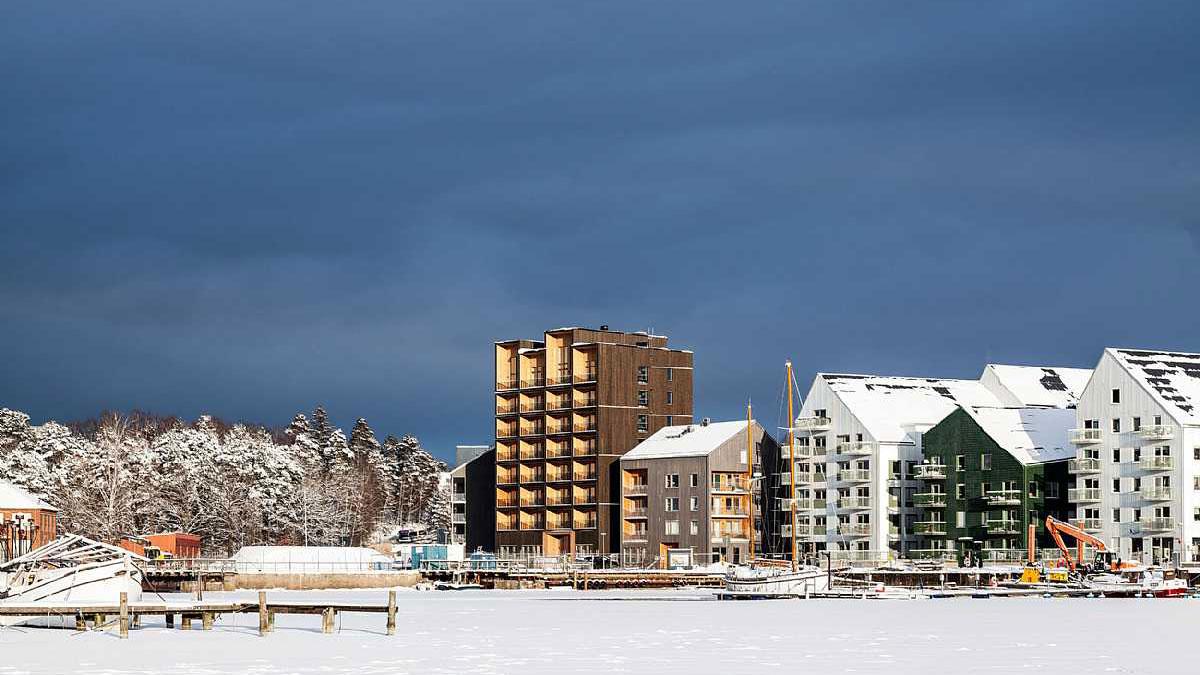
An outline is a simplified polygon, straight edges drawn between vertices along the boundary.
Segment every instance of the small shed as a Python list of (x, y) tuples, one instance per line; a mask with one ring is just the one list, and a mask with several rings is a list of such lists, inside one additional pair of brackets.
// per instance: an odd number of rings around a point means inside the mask
[(392, 559), (372, 549), (363, 547), (246, 546), (240, 549), (233, 557), (237, 571), (251, 573), (319, 573), (388, 570), (392, 565)]
[(56, 508), (24, 489), (8, 481), (0, 480), (0, 562), (15, 558), (52, 541), (56, 536)]
[(178, 559), (193, 559), (201, 557), (202, 541), (200, 535), (182, 532), (167, 532), (148, 535), (144, 538), (164, 553)]

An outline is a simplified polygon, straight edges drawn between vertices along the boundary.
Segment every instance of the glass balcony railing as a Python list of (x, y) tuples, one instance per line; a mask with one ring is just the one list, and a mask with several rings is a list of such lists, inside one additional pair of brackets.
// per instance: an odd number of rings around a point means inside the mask
[(1172, 456), (1150, 456), (1142, 458), (1139, 462), (1139, 468), (1144, 471), (1150, 472), (1167, 471), (1173, 470), (1175, 464)]
[(917, 479), (926, 480), (944, 480), (947, 475), (946, 467), (942, 464), (931, 464), (919, 464), (914, 467), (913, 477)]
[(1103, 431), (1098, 428), (1083, 428), (1081, 429), (1073, 429), (1069, 431), (1069, 439), (1071, 443), (1079, 445), (1085, 445), (1099, 443), (1103, 440)]
[(1069, 460), (1068, 465), (1068, 472), (1072, 474), (1093, 474), (1101, 472), (1101, 461), (1097, 458), (1084, 457)]

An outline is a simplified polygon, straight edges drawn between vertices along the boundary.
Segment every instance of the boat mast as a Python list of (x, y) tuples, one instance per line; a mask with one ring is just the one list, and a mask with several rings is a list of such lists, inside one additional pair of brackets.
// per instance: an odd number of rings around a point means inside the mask
[(754, 560), (755, 536), (755, 525), (753, 481), (753, 468), (754, 464), (753, 447), (752, 404), (748, 400), (747, 411), (747, 480), (746, 487), (748, 495), (749, 509), (749, 539), (748, 556), (750, 561)]
[(788, 408), (787, 435), (789, 451), (789, 474), (791, 481), (790, 503), (791, 507), (791, 563), (793, 572), (797, 571), (797, 541), (798, 533), (797, 528), (795, 466), (794, 447), (795, 441), (793, 431), (794, 420), (793, 403), (793, 386), (792, 364), (790, 360), (786, 361), (787, 374), (787, 396)]

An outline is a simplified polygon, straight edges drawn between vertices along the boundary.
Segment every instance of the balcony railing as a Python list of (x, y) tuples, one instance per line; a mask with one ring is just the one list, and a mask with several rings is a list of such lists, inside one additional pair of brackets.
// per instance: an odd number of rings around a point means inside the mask
[(794, 429), (797, 431), (805, 431), (810, 432), (827, 430), (831, 425), (831, 420), (827, 417), (810, 416), (797, 418), (794, 422)]
[(1142, 499), (1146, 501), (1170, 501), (1173, 497), (1173, 493), (1171, 487), (1167, 486), (1148, 486), (1141, 489), (1140, 494)]
[(574, 502), (575, 505), (590, 505), (596, 503), (596, 492), (588, 492), (578, 493), (575, 495)]
[(871, 479), (870, 471), (866, 469), (844, 469), (837, 472), (838, 480), (842, 482), (865, 482)]
[(597, 526), (597, 519), (593, 518), (588, 519), (581, 519), (574, 521), (574, 529), (595, 529)]
[(587, 481), (596, 480), (596, 471), (590, 471), (588, 472), (575, 472), (573, 475), (573, 480), (578, 481)]
[(871, 533), (871, 525), (868, 523), (839, 523), (837, 527), (837, 534), (847, 536), (869, 536)]
[(528, 403), (521, 403), (520, 408), (521, 412), (543, 412), (545, 409), (545, 404), (540, 400), (530, 402)]
[(538, 519), (521, 522), (521, 530), (540, 530), (544, 529), (544, 520)]
[(1083, 530), (1092, 532), (1101, 531), (1103, 528), (1103, 520), (1097, 518), (1076, 519), (1075, 524)]
[(1079, 445), (1084, 445), (1100, 443), (1103, 439), (1103, 431), (1098, 428), (1083, 428), (1081, 429), (1071, 429), (1069, 432), (1069, 439), (1071, 443)]
[(789, 510), (793, 501), (797, 510), (825, 510), (827, 506), (827, 501), (823, 499), (803, 497), (792, 500), (783, 500), (789, 502), (783, 510)]
[(588, 383), (596, 381), (598, 374), (597, 370), (588, 370), (581, 374), (575, 375), (574, 382), (578, 384)]
[(848, 496), (837, 498), (837, 508), (845, 510), (860, 510), (869, 509), (871, 505), (871, 498), (863, 496)]
[(569, 471), (560, 471), (556, 472), (547, 472), (547, 482), (570, 482), (571, 478), (571, 475)]
[(730, 517), (744, 517), (748, 515), (748, 511), (744, 508), (736, 507), (731, 508), (724, 508), (712, 511), (710, 515), (715, 518)]
[(574, 456), (579, 457), (596, 456), (598, 453), (598, 447), (593, 444), (586, 444), (588, 445), (576, 446), (574, 450)]
[(521, 460), (542, 459), (545, 457), (545, 452), (543, 448), (537, 447), (539, 448), (532, 448), (522, 449), (520, 454)]
[[(827, 529), (826, 525), (809, 524), (798, 524), (796, 530), (799, 537), (826, 537)], [(786, 538), (791, 538), (791, 524), (781, 525), (781, 537)]]
[(939, 547), (937, 548), (915, 548), (909, 550), (910, 557), (915, 560), (942, 560), (946, 561), (953, 560), (956, 556), (956, 550)]
[(519, 386), (519, 380), (515, 379), (509, 380), (498, 380), (496, 383), (496, 390), (499, 391), (516, 390)]
[(587, 408), (594, 407), (598, 405), (598, 399), (594, 398), (587, 398), (583, 399), (574, 399), (574, 407), (579, 408)]
[(521, 499), (520, 504), (521, 507), (540, 507), (544, 505), (544, 499), (540, 496), (535, 496)]
[(506, 415), (513, 414), (517, 412), (519, 407), (517, 405), (508, 405), (496, 405), (496, 415)]
[(570, 494), (563, 495), (552, 493), (547, 497), (547, 506), (564, 506), (571, 505), (572, 502)]
[(517, 483), (517, 474), (513, 473), (514, 474), (497, 474), (497, 485), (508, 485)]
[(511, 427), (502, 427), (497, 429), (496, 434), (496, 438), (499, 439), (515, 438), (518, 434), (518, 429), (515, 425)]
[(1174, 470), (1174, 461), (1172, 456), (1163, 456), (1149, 456), (1142, 458), (1139, 462), (1139, 469), (1149, 472), (1166, 471)]
[(915, 534), (929, 536), (945, 536), (947, 533), (947, 523), (943, 521), (922, 521), (913, 524), (913, 531)]
[(870, 442), (857, 441), (855, 442), (846, 442), (838, 443), (835, 447), (835, 452), (840, 455), (849, 456), (854, 456), (869, 455), (873, 453), (877, 444)]
[(536, 426), (522, 427), (520, 431), (520, 436), (533, 436), (544, 435), (546, 429), (542, 426)]
[(563, 519), (559, 520), (550, 520), (550, 529), (571, 529), (572, 525), (572, 521), (569, 519)]
[(1101, 488), (1070, 488), (1068, 491), (1068, 501), (1078, 503), (1089, 503), (1101, 501)]
[(712, 492), (730, 493), (737, 492), (746, 492), (748, 485), (747, 480), (740, 478), (725, 478), (719, 481), (714, 481), (710, 483)]
[(932, 508), (944, 508), (947, 504), (947, 493), (915, 493), (913, 496), (913, 503), (915, 507)]
[(529, 379), (523, 379), (520, 384), (521, 388), (540, 388), (545, 386), (546, 382), (545, 378), (534, 377)]
[(514, 498), (497, 498), (497, 506), (501, 508), (510, 508), (518, 506), (518, 500)]
[(646, 494), (648, 489), (648, 484), (645, 482), (626, 482), (624, 486), (624, 492), (631, 495), (638, 494)]
[(919, 464), (914, 467), (913, 477), (917, 479), (926, 480), (943, 480), (947, 477), (946, 469), (946, 465), (930, 463), (928, 464)]
[(566, 410), (572, 408), (572, 403), (570, 399), (556, 400), (551, 400), (547, 405), (546, 410), (553, 411)]
[(1150, 440), (1168, 440), (1174, 438), (1175, 434), (1175, 429), (1174, 425), (1158, 424), (1142, 426), (1137, 432), (1143, 439)]
[(624, 518), (631, 518), (642, 519), (648, 517), (648, 509), (645, 507), (633, 507), (624, 509)]
[(572, 378), (569, 372), (560, 372), (547, 378), (547, 384), (550, 386), (557, 386), (571, 383)]
[(1174, 517), (1150, 517), (1139, 519), (1138, 524), (1143, 531), (1168, 531), (1175, 529), (1175, 521)]
[(1019, 521), (1007, 519), (1000, 519), (996, 520), (988, 520), (984, 521), (984, 527), (989, 534), (1015, 534), (1019, 533), (1021, 526)]
[(550, 447), (547, 451), (546, 456), (551, 459), (568, 458), (572, 456), (572, 449), (568, 446), (563, 447)]
[(518, 452), (511, 450), (506, 451), (502, 450), (497, 450), (497, 461), (503, 462), (506, 461), (516, 461), (518, 457)]
[(532, 473), (521, 474), (520, 479), (521, 483), (536, 483), (545, 482), (545, 474), (541, 472), (530, 472)]
[(643, 542), (647, 540), (647, 530), (643, 529), (641, 530), (636, 530), (624, 533), (623, 537), (625, 541), (635, 542), (636, 541), (641, 541)]
[(570, 424), (551, 424), (547, 426), (548, 434), (553, 435), (571, 433), (572, 429)]
[(984, 496), (985, 501), (990, 505), (997, 506), (1004, 506), (1019, 505), (1021, 502), (1021, 492), (1017, 489), (1004, 489), (1000, 490), (992, 490), (987, 492)]
[(825, 447), (819, 447), (811, 445), (804, 445), (796, 444), (790, 448), (786, 444), (781, 447), (781, 457), (786, 458), (794, 456), (797, 459), (809, 459), (826, 455), (827, 451)]
[(575, 424), (573, 428), (575, 432), (582, 433), (592, 432), (596, 431), (596, 425), (595, 421), (589, 421), (587, 422)]
[(1068, 472), (1072, 474), (1093, 474), (1101, 472), (1101, 461), (1096, 458), (1085, 457), (1083, 458), (1077, 458), (1069, 460), (1068, 465)]

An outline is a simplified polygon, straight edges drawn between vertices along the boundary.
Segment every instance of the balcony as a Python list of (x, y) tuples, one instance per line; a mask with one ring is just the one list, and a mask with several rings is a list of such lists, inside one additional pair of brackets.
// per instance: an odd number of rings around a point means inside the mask
[(570, 399), (556, 400), (552, 400), (547, 405), (546, 409), (550, 411), (556, 411), (567, 410), (572, 407), (572, 403)]
[(837, 476), (839, 482), (868, 482), (871, 478), (871, 472), (867, 469), (846, 469), (838, 471)]
[(624, 486), (624, 492), (628, 495), (643, 495), (647, 494), (648, 487), (646, 482), (627, 482)]
[(543, 436), (545, 432), (545, 427), (538, 425), (533, 426), (522, 427), (519, 434), (524, 437)]
[(851, 536), (855, 537), (864, 536), (870, 536), (871, 532), (871, 525), (868, 523), (839, 523), (837, 527), (837, 534), (845, 536)]
[(1139, 462), (1139, 467), (1142, 471), (1151, 472), (1170, 471), (1174, 469), (1174, 462), (1172, 456), (1149, 456), (1142, 458)]
[(573, 481), (592, 481), (596, 480), (596, 471), (589, 471), (587, 472), (575, 472), (573, 475)]
[(547, 482), (555, 483), (562, 482), (571, 482), (571, 473), (568, 471), (551, 471), (547, 473)]
[(496, 439), (499, 440), (516, 438), (518, 434), (518, 428), (515, 426), (497, 428), (496, 435)]
[(871, 501), (870, 497), (860, 496), (848, 496), (837, 498), (837, 508), (841, 510), (863, 510), (871, 508)]
[(1068, 491), (1068, 501), (1076, 503), (1092, 503), (1101, 501), (1101, 488), (1070, 488)]
[(838, 443), (835, 447), (836, 454), (846, 456), (856, 456), (871, 455), (876, 448), (876, 444), (872, 442), (867, 442), (858, 441), (854, 442), (846, 442)]
[(520, 507), (525, 508), (535, 508), (544, 506), (544, 499), (539, 495), (521, 499), (520, 503)]
[(1016, 506), (1021, 504), (1021, 492), (1017, 489), (1004, 489), (1000, 490), (992, 490), (987, 492), (984, 496), (985, 501), (992, 506)]
[(519, 381), (516, 379), (510, 379), (508, 380), (498, 380), (496, 383), (496, 391), (509, 391), (518, 389), (519, 385)]
[(465, 526), (466, 518), (465, 513), (452, 513), (452, 524), (464, 524)]
[(574, 400), (574, 408), (587, 408), (596, 407), (598, 404), (598, 399), (594, 397), (587, 398)]
[(1021, 526), (1020, 522), (1012, 519), (998, 519), (996, 520), (988, 520), (984, 521), (984, 527), (988, 534), (993, 535), (1006, 535), (1004, 534), (1014, 535), (1019, 533)]
[(913, 524), (913, 532), (918, 535), (929, 536), (945, 536), (947, 533), (947, 523), (943, 521), (922, 521)]
[(497, 462), (503, 462), (516, 461), (518, 457), (518, 453), (514, 450), (497, 449)]
[(575, 375), (574, 380), (575, 384), (582, 384), (596, 382), (598, 375), (598, 371), (594, 370), (588, 370), (583, 373)]
[(594, 518), (582, 519), (578, 519), (574, 521), (574, 529), (595, 529), (597, 526), (597, 519), (593, 517)]
[(518, 500), (515, 498), (498, 498), (496, 503), (498, 508), (515, 508), (518, 504)]
[(550, 529), (572, 529), (572, 521), (568, 518), (563, 518), (565, 519), (550, 520)]
[(574, 457), (589, 457), (598, 455), (598, 448), (594, 443), (577, 446), (574, 448)]
[[(825, 537), (827, 530), (826, 525), (810, 524), (798, 524), (796, 528), (797, 535), (800, 537)], [(791, 525), (781, 525), (781, 537), (786, 538), (791, 538)]]
[(955, 549), (940, 548), (918, 548), (910, 549), (909, 553), (911, 558), (915, 560), (940, 560), (947, 561), (955, 559), (956, 553)]
[(561, 371), (556, 374), (550, 376), (547, 380), (547, 385), (552, 387), (565, 385), (571, 383), (572, 379), (569, 371)]
[(1069, 432), (1069, 441), (1074, 444), (1079, 445), (1087, 445), (1100, 443), (1103, 439), (1103, 431), (1098, 428), (1083, 428), (1081, 429), (1071, 429)]
[(541, 388), (545, 386), (546, 382), (545, 377), (535, 377), (533, 378), (521, 380), (520, 385), (521, 389), (526, 389)]
[(596, 424), (594, 420), (576, 424), (573, 427), (574, 432), (579, 433), (590, 433), (596, 431)]
[(572, 432), (572, 428), (570, 424), (551, 424), (547, 426), (547, 428), (549, 435), (568, 434)]
[(648, 516), (648, 509), (645, 507), (633, 507), (624, 509), (624, 518), (629, 519), (646, 519)]
[(744, 479), (736, 478), (727, 478), (720, 481), (715, 481), (711, 483), (711, 492), (716, 493), (741, 493), (746, 491), (748, 483)]
[(547, 502), (547, 506), (569, 506), (572, 502), (570, 494), (559, 494), (552, 492), (548, 495)]
[(917, 507), (928, 508), (943, 508), (947, 506), (947, 494), (940, 492), (931, 492), (927, 493), (917, 493), (913, 494), (913, 505)]
[(496, 409), (496, 415), (501, 416), (514, 414), (518, 412), (518, 406), (514, 404), (504, 405), (497, 404)]
[(945, 464), (929, 463), (927, 464), (919, 464), (914, 467), (913, 477), (920, 480), (944, 480), (947, 476), (946, 468)]
[(1170, 501), (1173, 497), (1173, 493), (1171, 487), (1167, 486), (1151, 486), (1142, 488), (1140, 492), (1141, 498), (1146, 501)]
[(712, 511), (710, 514), (712, 518), (740, 518), (748, 516), (748, 511), (744, 508), (734, 507), (732, 508), (724, 508)]
[(828, 430), (831, 425), (831, 419), (826, 417), (809, 416), (811, 417), (798, 417), (794, 422), (794, 430), (805, 432), (818, 432)]
[(498, 485), (513, 485), (517, 483), (517, 476), (516, 472), (511, 474), (497, 474), (497, 478), (496, 481)]
[(1069, 460), (1068, 465), (1068, 472), (1071, 474), (1096, 474), (1101, 472), (1101, 461), (1097, 458), (1083, 457), (1085, 458), (1077, 458)]
[(575, 494), (573, 503), (576, 505), (591, 505), (596, 504), (596, 493), (593, 491), (586, 491)]
[(794, 500), (797, 510), (820, 510), (824, 511), (827, 507), (827, 503), (825, 499), (809, 498), (805, 497)]
[(1010, 562), (1008, 563), (1024, 561), (1029, 553), (1024, 549), (985, 548), (981, 552), (984, 561), (989, 562)]
[(537, 413), (544, 412), (545, 408), (544, 402), (540, 400), (536, 400), (531, 402), (520, 404), (520, 411), (523, 413)]
[(1141, 427), (1136, 433), (1146, 440), (1158, 441), (1163, 440), (1169, 440), (1175, 437), (1175, 428), (1173, 425), (1159, 424), (1154, 424)]
[(543, 459), (545, 456), (545, 452), (543, 448), (539, 447), (532, 447), (530, 448), (525, 448), (521, 450), (520, 455), (521, 460), (530, 460)]
[(544, 529), (544, 520), (540, 519), (533, 519), (529, 520), (521, 521), (521, 530), (540, 530)]
[(540, 483), (545, 482), (545, 474), (541, 472), (531, 472), (529, 473), (521, 474), (520, 481), (523, 484)]
[(628, 542), (643, 542), (647, 541), (647, 530), (637, 530), (624, 533), (623, 537), (623, 541)]
[(497, 520), (497, 529), (501, 531), (515, 531), (518, 529), (518, 525), (516, 521), (503, 521)]
[(546, 454), (547, 458), (552, 459), (570, 458), (572, 455), (572, 449), (568, 446), (550, 447)]
[(1086, 531), (1093, 532), (1103, 531), (1103, 521), (1098, 518), (1086, 518), (1084, 519), (1079, 519), (1075, 521), (1076, 526)]
[(1157, 532), (1175, 530), (1175, 519), (1172, 517), (1151, 517), (1141, 519), (1137, 522), (1142, 531)]

